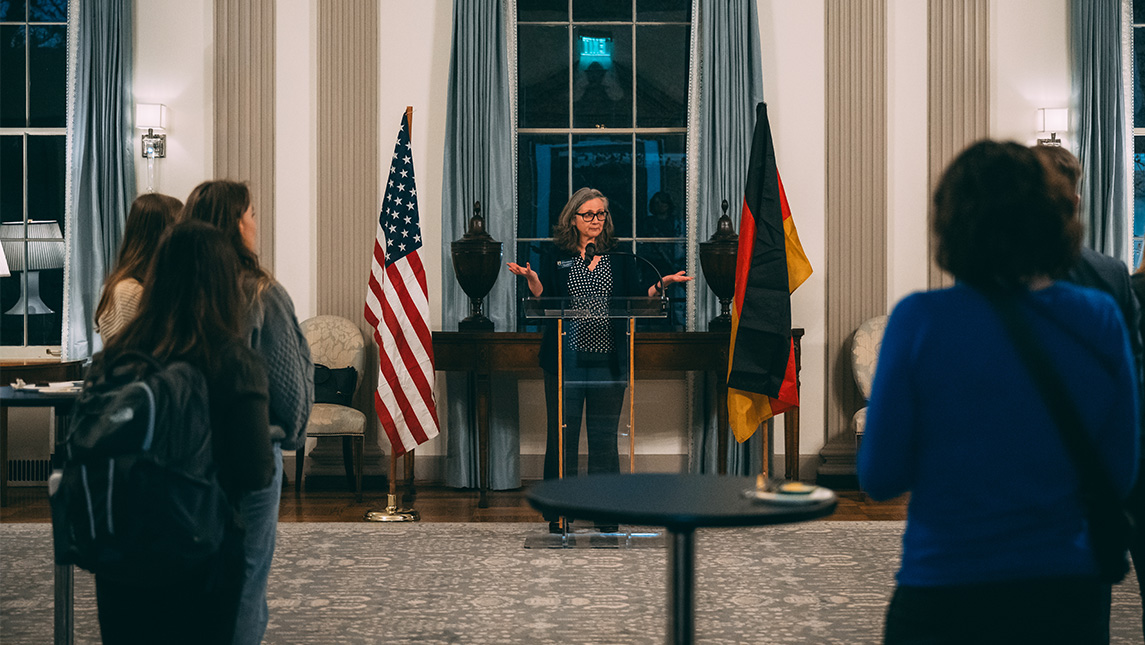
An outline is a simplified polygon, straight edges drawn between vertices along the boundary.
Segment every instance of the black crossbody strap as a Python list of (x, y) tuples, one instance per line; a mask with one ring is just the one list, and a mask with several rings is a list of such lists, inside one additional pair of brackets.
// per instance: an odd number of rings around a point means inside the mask
[(1080, 475), (1081, 491), (1091, 512), (1108, 504), (1112, 482), (1095, 447), (1083, 430), (1084, 426), (1082, 418), (1074, 404), (1069, 392), (1055, 366), (1048, 355), (1035, 339), (1032, 328), (1019, 311), (1014, 297), (998, 293), (984, 292), (985, 296), (998, 312), (1002, 322), (1057, 426), (1068, 452)]

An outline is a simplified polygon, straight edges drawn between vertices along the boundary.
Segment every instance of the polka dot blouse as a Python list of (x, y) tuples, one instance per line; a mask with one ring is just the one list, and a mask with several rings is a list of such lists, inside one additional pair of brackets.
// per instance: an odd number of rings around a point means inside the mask
[(575, 351), (597, 353), (608, 353), (614, 351), (611, 322), (607, 316), (608, 308), (608, 300), (612, 294), (612, 273), (609, 255), (600, 256), (597, 265), (592, 271), (588, 271), (588, 265), (583, 258), (574, 258), (568, 276), (568, 287), (571, 309), (584, 310), (586, 314), (568, 321), (569, 330), (568, 335), (569, 347)]

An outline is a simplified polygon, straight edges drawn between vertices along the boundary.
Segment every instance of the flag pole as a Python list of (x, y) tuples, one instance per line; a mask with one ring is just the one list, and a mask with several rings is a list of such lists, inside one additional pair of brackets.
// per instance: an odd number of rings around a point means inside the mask
[[(387, 507), (380, 511), (370, 511), (365, 514), (365, 521), (382, 522), (401, 522), (418, 521), (420, 517), (419, 512), (413, 509), (397, 508), (397, 454), (391, 441), (389, 479), (389, 490), (387, 496)], [(406, 113), (407, 133), (412, 143), (412, 126), (413, 106), (407, 106)], [(410, 484), (412, 488), (412, 451), (407, 454), (406, 469), (410, 476)]]
[(366, 512), (365, 521), (382, 522), (398, 522), (419, 521), (419, 515), (416, 511), (397, 508), (396, 482), (397, 478), (397, 456), (391, 445), (390, 458), (389, 489), (387, 497), (387, 507), (383, 510)]

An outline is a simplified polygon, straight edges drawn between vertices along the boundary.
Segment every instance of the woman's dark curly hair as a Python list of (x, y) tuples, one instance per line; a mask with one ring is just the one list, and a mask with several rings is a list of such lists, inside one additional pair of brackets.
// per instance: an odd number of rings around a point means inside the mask
[(934, 193), (933, 227), (938, 265), (949, 272), (958, 280), (979, 288), (1012, 289), (1020, 287), (1035, 276), (1057, 277), (1065, 273), (1078, 258), (1082, 227), (1075, 214), (1074, 190), (1060, 173), (1050, 171), (1032, 150), (1016, 143), (982, 140), (965, 149), (945, 170)]

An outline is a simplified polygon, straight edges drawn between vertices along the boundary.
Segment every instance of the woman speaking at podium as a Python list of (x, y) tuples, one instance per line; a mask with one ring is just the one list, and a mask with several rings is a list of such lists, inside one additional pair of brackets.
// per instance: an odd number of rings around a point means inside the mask
[[(543, 257), (539, 271), (510, 262), (507, 266), (513, 274), (525, 277), (532, 297), (567, 298), (569, 308), (584, 312), (566, 321), (564, 356), (564, 476), (575, 476), (578, 470), (578, 450), (582, 415), (584, 411), (588, 446), (588, 473), (619, 473), (618, 426), (627, 382), (624, 328), (621, 320), (607, 317), (611, 298), (638, 296), (659, 297), (668, 284), (693, 280), (682, 271), (664, 276), (650, 287), (640, 285), (633, 254), (608, 255), (614, 244), (614, 229), (606, 197), (596, 189), (586, 187), (577, 190), (563, 208), (553, 231), (554, 257)], [(545, 375), (547, 430), (544, 479), (557, 478), (559, 469), (558, 430), (558, 341), (555, 321), (548, 321), (542, 339), (540, 363)], [(549, 518), (552, 532), (561, 530), (554, 518)]]

